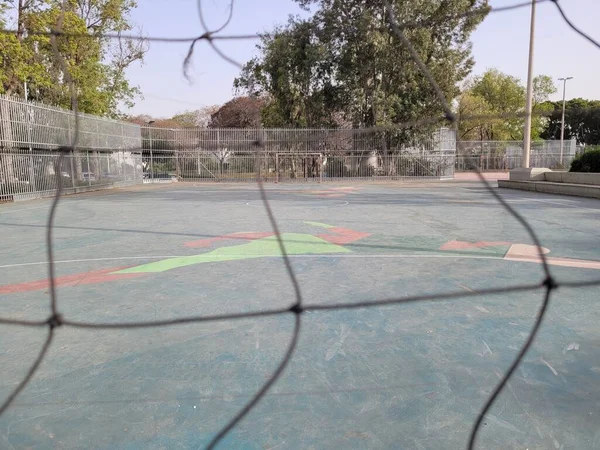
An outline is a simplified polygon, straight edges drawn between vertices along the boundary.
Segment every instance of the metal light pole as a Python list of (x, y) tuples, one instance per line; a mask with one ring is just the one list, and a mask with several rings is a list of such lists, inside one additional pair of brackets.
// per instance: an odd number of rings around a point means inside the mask
[(564, 139), (565, 117), (566, 93), (566, 82), (574, 77), (567, 77), (565, 78), (559, 78), (558, 80), (563, 82), (563, 93), (562, 112), (561, 123), (560, 146), (560, 163), (562, 166), (563, 160)]
[(529, 169), (530, 163), (531, 133), (532, 111), (533, 85), (533, 69), (535, 20), (536, 0), (532, 0), (531, 11), (530, 37), (529, 48), (528, 68), (527, 85), (526, 112), (524, 131), (524, 142), (522, 166)]

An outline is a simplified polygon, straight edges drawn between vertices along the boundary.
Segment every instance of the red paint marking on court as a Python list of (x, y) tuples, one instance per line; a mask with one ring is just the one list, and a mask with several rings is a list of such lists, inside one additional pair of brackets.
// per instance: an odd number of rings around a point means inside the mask
[(314, 195), (317, 197), (326, 198), (340, 198), (345, 196), (345, 194), (328, 193), (326, 194), (318, 194)]
[[(102, 283), (122, 279), (130, 279), (143, 274), (115, 274), (114, 272), (128, 268), (129, 266), (125, 267), (118, 267), (89, 272), (63, 276), (55, 279), (55, 286), (72, 286), (92, 284)], [(34, 281), (0, 286), (0, 294), (9, 294), (42, 290), (49, 289), (49, 283), (48, 279)]]
[(361, 232), (341, 227), (328, 228), (328, 231), (336, 234), (320, 234), (315, 236), (333, 244), (339, 245), (343, 245), (351, 243), (367, 237), (371, 235), (370, 233)]
[(482, 248), (500, 246), (505, 246), (512, 244), (508, 242), (498, 241), (483, 241), (474, 243), (454, 240), (446, 243), (441, 246), (439, 250), (460, 250), (478, 248)]
[(354, 187), (335, 187), (331, 189), (338, 191), (353, 192), (358, 190), (358, 188)]
[(269, 237), (274, 236), (274, 232), (250, 232), (246, 233), (235, 233), (212, 238), (193, 241), (187, 242), (183, 245), (190, 248), (207, 247), (212, 245), (213, 243), (226, 240), (233, 240), (237, 239), (242, 240), (255, 240)]

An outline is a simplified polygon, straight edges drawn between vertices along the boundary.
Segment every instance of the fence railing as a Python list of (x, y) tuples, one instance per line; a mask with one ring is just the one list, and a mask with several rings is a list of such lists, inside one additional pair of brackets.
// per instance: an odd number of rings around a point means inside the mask
[[(484, 171), (509, 170), (522, 165), (522, 148), (521, 141), (462, 141), (457, 153), (454, 131), (442, 128), (428, 137), (408, 143), (401, 130), (383, 129), (206, 129), (200, 128), (172, 129), (144, 126), (83, 114), (79, 115), (77, 151), (65, 156), (61, 168), (55, 167), (58, 157), (54, 150), (72, 143), (76, 127), (74, 112), (17, 98), (0, 95), (0, 200), (52, 195), (56, 187), (56, 176), (58, 172), (66, 188), (75, 191), (131, 183), (173, 181), (254, 181), (258, 175), (266, 181), (333, 180), (349, 179), (366, 180), (389, 180), (410, 178), (429, 179), (451, 178), (455, 171), (469, 171), (477, 167)], [(558, 141), (532, 142), (531, 167), (567, 168), (579, 149), (573, 141), (565, 141), (562, 147)], [(257, 155), (260, 150), (261, 164), (257, 173)]]
[(253, 154), (259, 150), (264, 153), (288, 153), (301, 154), (319, 153), (324, 155), (341, 154), (353, 154), (367, 152), (376, 152), (380, 154), (393, 154), (398, 153), (425, 154), (454, 153), (456, 148), (454, 130), (440, 129), (428, 137), (407, 143), (406, 138), (399, 130), (347, 129), (312, 129), (308, 128), (298, 129), (234, 129), (200, 128), (174, 129), (151, 127), (142, 127), (142, 148), (150, 151), (171, 153), (185, 151), (203, 152), (217, 154)]
[(143, 183), (143, 172), (142, 157), (140, 153), (120, 151), (102, 153), (95, 151), (79, 151), (63, 156), (61, 165), (59, 153), (0, 153), (0, 201), (12, 201), (52, 196), (56, 193), (59, 177), (65, 193), (83, 192), (97, 189), (138, 184)]
[(161, 153), (144, 154), (144, 178), (146, 182), (183, 181), (255, 181), (258, 175), (265, 181), (328, 181), (357, 179), (374, 181), (381, 180), (397, 180), (410, 178), (431, 179), (452, 178), (454, 173), (454, 155), (413, 155), (408, 153), (388, 156), (368, 155), (325, 155), (317, 153), (261, 153), (259, 158), (255, 155), (231, 155), (221, 158), (205, 152), (183, 152), (174, 155)]
[[(75, 135), (76, 123), (74, 112), (10, 96), (0, 95), (0, 148), (6, 152), (16, 152), (34, 150), (54, 150), (62, 146), (70, 146)], [(109, 151), (138, 149), (142, 147), (141, 129), (139, 125), (80, 113), (78, 119), (77, 149), (86, 150), (104, 150)]]
[[(52, 196), (56, 191), (59, 175), (66, 193), (123, 185), (141, 183), (143, 176), (141, 152), (142, 142), (140, 125), (79, 113), (77, 127), (75, 114), (71, 111), (9, 96), (0, 95), (0, 201), (11, 201), (21, 199)], [(73, 138), (77, 136), (77, 150), (63, 157), (61, 167), (57, 166), (59, 159), (58, 148), (72, 145)]]
[[(497, 171), (508, 170), (522, 166), (522, 160), (523, 150), (521, 141), (462, 141), (457, 151), (456, 172), (471, 171), (476, 167), (484, 171)], [(530, 167), (543, 167), (553, 169), (562, 169), (569, 168), (572, 160), (584, 149), (576, 145), (576, 140), (568, 140), (563, 143), (562, 152), (560, 141), (535, 141), (531, 143)]]

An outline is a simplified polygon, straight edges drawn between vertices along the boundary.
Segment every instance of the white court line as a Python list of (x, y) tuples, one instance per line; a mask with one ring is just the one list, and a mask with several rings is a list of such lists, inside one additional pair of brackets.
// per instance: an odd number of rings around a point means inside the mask
[[(264, 206), (261, 201), (262, 200), (256, 200), (254, 201), (246, 202), (246, 206), (257, 207), (264, 207)], [(338, 205), (316, 205), (310, 207), (341, 207), (349, 205), (349, 201), (347, 201), (343, 203)], [(308, 206), (300, 204), (299, 205), (295, 205), (295, 207), (302, 207), (304, 208)], [(269, 203), (277, 202), (277, 200), (271, 200), (270, 198)], [(251, 203), (261, 202), (261, 204), (259, 205), (255, 205)], [(314, 201), (314, 199), (311, 199), (307, 201)], [(286, 202), (289, 200), (282, 200)]]
[(562, 199), (550, 200), (536, 199), (532, 198), (527, 200), (540, 202), (542, 203), (553, 204), (575, 208), (581, 208), (594, 210), (600, 212), (600, 208), (594, 208), (580, 204), (580, 202), (575, 200)]
[[(38, 200), (45, 201), (46, 205), (42, 206), (34, 207), (30, 208), (16, 209), (9, 208), (4, 210), (0, 207), (0, 217), (3, 215), (18, 212), (33, 210), (42, 209), (50, 209), (53, 197), (48, 197), (43, 199), (36, 199)], [(73, 199), (70, 195), (69, 197), (62, 197), (60, 202), (59, 207), (62, 206), (74, 203), (77, 203), (86, 201), (86, 198)], [(103, 197), (107, 197), (110, 195), (106, 193)], [(101, 197), (100, 194), (95, 198)], [(82, 193), (83, 195), (87, 193)]]
[[(581, 197), (576, 200), (574, 199), (558, 198), (550, 200), (551, 199), (542, 199), (530, 197), (518, 196), (511, 196), (503, 195), (502, 199), (509, 203), (527, 203), (531, 201), (574, 208), (588, 209), (600, 212), (600, 208), (594, 208), (589, 206), (581, 205), (582, 200), (589, 199), (591, 198)], [(481, 199), (478, 197), (472, 200), (474, 202), (483, 202), (487, 204), (500, 204), (497, 200), (487, 198)], [(461, 188), (459, 189), (468, 191), (472, 194), (473, 192), (468, 188)], [(546, 195), (552, 195), (551, 193)]]
[[(63, 260), (54, 261), (55, 264), (60, 263), (69, 263), (92, 262), (104, 261), (123, 260), (150, 259), (157, 259), (182, 257), (183, 256), (171, 255), (166, 255), (162, 256), (134, 256), (120, 257), (98, 258), (83, 259)], [(40, 262), (22, 263), (17, 264), (1, 265), (0, 268), (9, 268), (26, 266), (43, 265), (47, 264), (47, 261)], [(185, 256), (191, 256), (189, 255), (182, 255)]]
[[(309, 254), (305, 255), (287, 255), (291, 258), (339, 258), (358, 259), (381, 258), (399, 259), (408, 258), (433, 258), (446, 259), (450, 258), (503, 260), (503, 257), (491, 256), (464, 255), (454, 254), (443, 255), (439, 254), (316, 254), (314, 255)], [(55, 261), (55, 264), (108, 261), (118, 260), (159, 259), (188, 257), (198, 255), (166, 255), (164, 256), (134, 256), (84, 259), (62, 260)], [(40, 265), (45, 265), (48, 261), (41, 262), (21, 263), (17, 264), (1, 265), (0, 268), (9, 268)], [(253, 257), (248, 257), (248, 255), (223, 255), (222, 258), (226, 259), (230, 258), (243, 257), (248, 259), (263, 258), (279, 258), (282, 256), (269, 256), (269, 255)], [(220, 257), (212, 254), (211, 257), (217, 259)]]
[(47, 209), (51, 208), (49, 203), (48, 205), (30, 208), (20, 209), (12, 209), (10, 208), (5, 211), (1, 210), (0, 211), (0, 216), (10, 213), (17, 212), (27, 211), (32, 210), (43, 209)]

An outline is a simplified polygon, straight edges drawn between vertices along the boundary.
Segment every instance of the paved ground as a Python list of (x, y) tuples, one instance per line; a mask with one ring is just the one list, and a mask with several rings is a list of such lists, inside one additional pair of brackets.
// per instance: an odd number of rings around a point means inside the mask
[[(237, 449), (332, 449), (463, 449), (476, 414), (525, 339), (541, 299), (541, 291), (388, 307), (304, 314), (299, 346), (288, 369), (272, 391), (219, 448)], [(55, 233), (60, 311), (68, 318), (89, 321), (149, 320), (203, 314), (250, 311), (287, 306), (293, 302), (293, 291), (255, 186), (174, 184), (71, 196), (60, 202)], [(201, 448), (272, 374), (290, 339), (293, 321), (288, 316), (147, 330), (82, 331), (61, 329), (37, 376), (0, 421), (0, 448), (82, 448), (123, 449)], [(424, 293), (479, 289), (542, 280), (541, 266), (531, 251), (527, 234), (478, 183), (466, 181), (400, 185), (270, 185), (268, 193), (307, 303), (331, 304)], [(600, 337), (598, 289), (558, 290), (538, 340), (488, 417), (479, 439), (479, 449), (600, 449)], [(0, 317), (45, 318), (48, 314), (44, 237), (49, 200), (0, 205)], [(599, 217), (600, 201), (504, 190), (500, 193), (532, 223), (548, 251), (554, 275), (561, 280), (587, 280), (600, 277)], [(39, 350), (45, 331), (0, 326), (0, 399), (19, 381)]]

